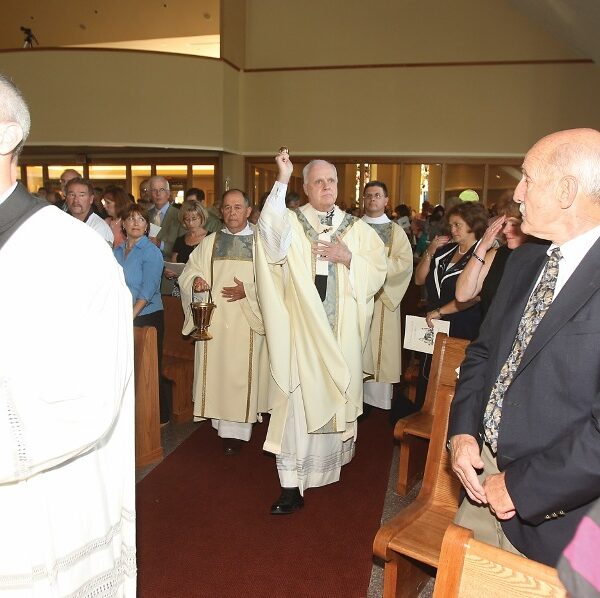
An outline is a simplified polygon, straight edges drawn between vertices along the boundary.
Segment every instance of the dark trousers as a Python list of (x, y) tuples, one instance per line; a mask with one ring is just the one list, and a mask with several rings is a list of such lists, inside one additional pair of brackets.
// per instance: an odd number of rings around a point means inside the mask
[(162, 364), (164, 331), (164, 313), (162, 309), (148, 314), (138, 315), (133, 322), (134, 326), (139, 327), (149, 326), (155, 328), (157, 332), (157, 345), (159, 384), (159, 395), (160, 417), (161, 424), (170, 421), (172, 398), (171, 382), (162, 375)]

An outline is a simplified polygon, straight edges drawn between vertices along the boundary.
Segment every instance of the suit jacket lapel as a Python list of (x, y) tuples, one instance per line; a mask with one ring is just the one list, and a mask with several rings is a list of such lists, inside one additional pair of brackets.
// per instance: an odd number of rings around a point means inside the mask
[[(169, 206), (165, 212), (161, 222), (161, 229), (158, 234), (157, 237), (158, 240), (162, 240), (167, 235), (169, 227), (171, 224), (171, 217), (170, 212), (177, 209)], [(149, 218), (153, 219), (156, 214), (159, 211), (155, 209), (155, 213)]]
[(549, 308), (532, 337), (523, 357), (515, 376), (515, 378), (552, 338), (577, 312), (600, 287), (600, 271), (597, 264), (600, 259), (600, 238), (591, 248), (569, 279)]

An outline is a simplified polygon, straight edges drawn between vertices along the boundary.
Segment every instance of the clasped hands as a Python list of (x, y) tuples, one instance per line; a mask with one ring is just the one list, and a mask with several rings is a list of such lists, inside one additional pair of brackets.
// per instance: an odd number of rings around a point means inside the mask
[(348, 268), (350, 268), (352, 254), (346, 244), (341, 241), (330, 242), (323, 240), (319, 240), (312, 244), (312, 253), (320, 260), (343, 264)]
[(452, 437), (450, 443), (452, 468), (464, 487), (470, 499), (479, 504), (486, 504), (494, 515), (500, 520), (507, 520), (515, 516), (516, 510), (505, 484), (505, 474), (503, 473), (489, 475), (481, 484), (478, 478), (476, 469), (482, 469), (484, 465), (480, 455), (479, 445), (473, 436), (466, 434), (460, 434)]
[[(232, 302), (237, 301), (246, 297), (244, 286), (243, 282), (234, 277), (235, 285), (230, 287), (223, 287), (221, 291), (222, 296), (227, 299), (227, 302)], [(194, 292), (203, 292), (210, 289), (210, 285), (203, 278), (198, 276), (194, 279), (193, 286)]]

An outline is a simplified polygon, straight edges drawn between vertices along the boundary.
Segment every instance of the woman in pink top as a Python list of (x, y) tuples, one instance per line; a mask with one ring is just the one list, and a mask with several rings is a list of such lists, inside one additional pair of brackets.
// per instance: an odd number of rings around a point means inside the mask
[(105, 220), (112, 230), (114, 238), (113, 247), (117, 248), (125, 239), (122, 229), (122, 212), (132, 203), (130, 197), (122, 187), (115, 185), (110, 185), (105, 188), (102, 200), (108, 216)]

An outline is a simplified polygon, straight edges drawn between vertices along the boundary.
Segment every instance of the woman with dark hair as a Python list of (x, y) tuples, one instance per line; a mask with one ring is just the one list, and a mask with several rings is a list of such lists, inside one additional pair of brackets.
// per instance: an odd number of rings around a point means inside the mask
[[(160, 286), (163, 267), (163, 257), (161, 251), (148, 238), (149, 225), (147, 209), (140, 204), (130, 203), (122, 213), (122, 230), (125, 235), (125, 240), (113, 251), (117, 262), (122, 266), (126, 283), (132, 295), (133, 307), (133, 325), (137, 327), (151, 326), (157, 329), (157, 344), (159, 379), (162, 365), (162, 348), (164, 333), (164, 316), (160, 290)], [(160, 417), (161, 423), (169, 422), (170, 412), (170, 406), (166, 396), (167, 392), (160, 392)]]
[(415, 271), (415, 284), (420, 285), (426, 284), (428, 299), (427, 323), (431, 326), (434, 319), (444, 319), (450, 321), (450, 336), (472, 340), (477, 336), (480, 320), (480, 312), (475, 300), (460, 304), (455, 297), (455, 287), (458, 276), (469, 261), (478, 241), (483, 235), (487, 227), (487, 212), (480, 203), (461, 203), (447, 212), (447, 224), (452, 236), (452, 243), (448, 236), (436, 236), (424, 253)]
[[(455, 297), (456, 282), (459, 275), (469, 261), (478, 241), (483, 235), (487, 227), (487, 211), (482, 204), (470, 202), (456, 205), (446, 213), (447, 226), (452, 237), (452, 243), (448, 236), (436, 236), (428, 247), (415, 270), (415, 283), (419, 286), (425, 284), (427, 292), (427, 307), (426, 322), (432, 328), (434, 319), (443, 319), (450, 322), (450, 336), (471, 340), (477, 337), (481, 320), (478, 298), (465, 302), (458, 302)], [(417, 387), (417, 407), (422, 407), (431, 363), (429, 354), (422, 354), (421, 361), (420, 375)]]
[(109, 185), (104, 190), (102, 198), (102, 202), (108, 215), (105, 220), (111, 229), (114, 238), (113, 247), (117, 247), (126, 239), (122, 230), (122, 213), (128, 207), (131, 202), (130, 197), (122, 187), (115, 185)]
[[(480, 296), (480, 307), (483, 319), (487, 313), (499, 284), (508, 258), (513, 250), (526, 242), (529, 238), (521, 229), (522, 217), (517, 203), (513, 201), (512, 196), (498, 202), (496, 206), (498, 217), (492, 221), (471, 255), (471, 259), (459, 276), (456, 285), (456, 300), (464, 302)], [(505, 242), (497, 248), (497, 238)]]

